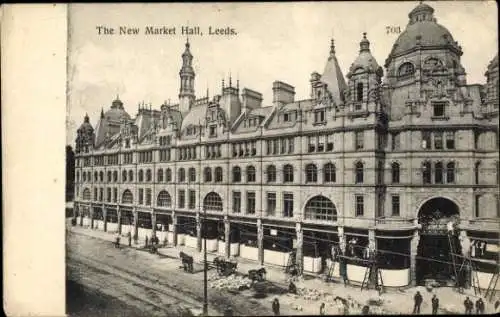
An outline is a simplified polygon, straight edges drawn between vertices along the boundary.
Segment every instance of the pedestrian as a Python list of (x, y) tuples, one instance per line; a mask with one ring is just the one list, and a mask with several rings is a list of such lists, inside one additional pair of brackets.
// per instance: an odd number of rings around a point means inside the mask
[(431, 301), (432, 301), (432, 313), (433, 315), (437, 314), (437, 313), (439, 306), (439, 300), (436, 295), (437, 294), (434, 294)]
[(293, 294), (297, 294), (297, 290), (295, 284), (294, 285), (293, 281), (290, 281), (288, 289), (289, 293)]
[(148, 245), (148, 238), (146, 235), (145, 240), (145, 247), (149, 246)]
[(131, 243), (132, 239), (131, 234), (130, 232), (127, 233), (128, 241), (128, 246), (131, 247)]
[(483, 302), (482, 298), (479, 298), (476, 302), (476, 313), (479, 314), (484, 314), (485, 306), (484, 302)]
[(368, 305), (364, 305), (362, 309), (362, 315), (367, 315), (371, 314), (369, 312), (369, 307)]
[(275, 316), (279, 316), (280, 314), (280, 306), (278, 298), (275, 298), (272, 305), (272, 308)]
[(466, 300), (464, 302), (465, 314), (472, 314), (473, 306), (474, 306), (472, 301), (468, 298), (470, 297), (466, 297)]
[(500, 300), (497, 300), (494, 305), (495, 311), (500, 307)]
[(115, 240), (115, 247), (118, 248), (120, 247), (120, 238), (119, 234), (117, 234)]
[(340, 258), (340, 263), (339, 272), (343, 279), (344, 285), (345, 286), (347, 285), (348, 281), (347, 270), (347, 266), (346, 259), (344, 258)]
[(414, 296), (414, 305), (413, 314), (420, 314), (420, 308), (423, 300), (422, 296), (418, 290)]
[(323, 302), (320, 306), (320, 310), (319, 314), (321, 315), (325, 315), (326, 313), (325, 303)]

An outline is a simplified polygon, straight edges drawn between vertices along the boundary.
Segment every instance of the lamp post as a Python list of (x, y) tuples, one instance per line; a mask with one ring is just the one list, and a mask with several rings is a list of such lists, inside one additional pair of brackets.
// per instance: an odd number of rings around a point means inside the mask
[(203, 315), (206, 316), (208, 315), (208, 310), (207, 289), (207, 255), (206, 236), (205, 238), (206, 232), (206, 208), (204, 208), (203, 211), (203, 223), (202, 236), (203, 240), (204, 256), (204, 294), (203, 311)]

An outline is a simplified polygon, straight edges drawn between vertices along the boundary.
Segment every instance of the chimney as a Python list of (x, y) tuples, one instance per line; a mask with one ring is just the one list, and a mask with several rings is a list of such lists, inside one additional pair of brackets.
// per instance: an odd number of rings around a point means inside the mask
[(253, 109), (261, 107), (263, 98), (262, 99), (262, 94), (253, 90), (246, 88), (245, 87), (242, 91), (242, 99), (243, 107)]
[(290, 85), (280, 81), (277, 81), (273, 82), (273, 103), (276, 103), (285, 104), (294, 102), (295, 91), (294, 87)]

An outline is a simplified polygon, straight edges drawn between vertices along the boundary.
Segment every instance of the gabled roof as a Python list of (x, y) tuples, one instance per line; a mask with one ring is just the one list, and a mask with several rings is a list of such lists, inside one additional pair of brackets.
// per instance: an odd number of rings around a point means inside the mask
[(335, 55), (335, 48), (333, 39), (331, 43), (330, 54), (328, 60), (325, 66), (323, 74), (321, 77), (321, 81), (327, 84), (327, 88), (331, 95), (333, 100), (337, 104), (344, 104), (344, 91), (347, 87), (345, 80)]

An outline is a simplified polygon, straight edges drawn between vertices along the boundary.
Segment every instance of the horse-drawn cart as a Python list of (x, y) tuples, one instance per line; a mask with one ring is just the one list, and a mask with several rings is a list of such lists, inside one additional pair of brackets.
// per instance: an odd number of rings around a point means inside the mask
[(226, 260), (225, 258), (221, 257), (216, 257), (213, 262), (213, 264), (217, 270), (220, 276), (228, 276), (231, 274), (235, 273), (237, 268), (237, 262), (233, 260)]

